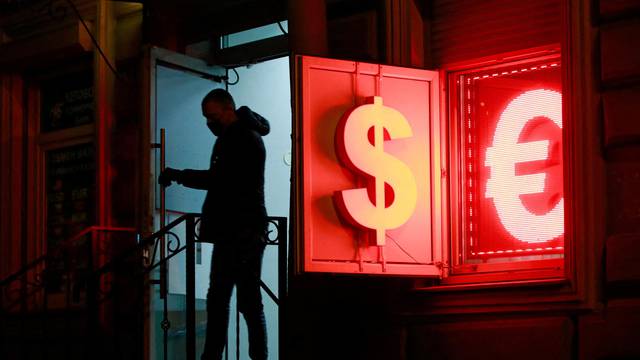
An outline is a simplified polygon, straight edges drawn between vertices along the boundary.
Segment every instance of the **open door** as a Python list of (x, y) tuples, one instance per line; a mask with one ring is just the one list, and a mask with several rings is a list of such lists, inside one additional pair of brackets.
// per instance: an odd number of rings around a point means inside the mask
[[(288, 217), (291, 167), (291, 122), (289, 58), (282, 58), (238, 68), (230, 73), (231, 82), (228, 86), (224, 81), (228, 70), (218, 66), (209, 66), (204, 61), (159, 48), (151, 48), (148, 55), (148, 144), (161, 143), (161, 128), (165, 135), (165, 166), (179, 169), (208, 169), (215, 137), (206, 126), (206, 121), (201, 112), (201, 99), (214, 88), (226, 88), (234, 97), (237, 107), (246, 105), (271, 121), (271, 133), (263, 138), (267, 154), (265, 169), (265, 202), (269, 216)], [(167, 306), (160, 296), (159, 287), (154, 285), (150, 287), (149, 355), (151, 359), (163, 359), (165, 336), (168, 354), (184, 354), (185, 301), (186, 291), (184, 276), (186, 260), (183, 254), (170, 259), (168, 266)], [(267, 246), (263, 262), (262, 280), (269, 291), (263, 289), (263, 301), (267, 325), (269, 357), (278, 359), (279, 328), (278, 323), (279, 309), (277, 300), (279, 277), (279, 262), (287, 259), (279, 259), (277, 246)], [(196, 358), (200, 356), (203, 349), (206, 330), (206, 295), (209, 284), (212, 244), (198, 243), (196, 247), (195, 293), (196, 303)], [(200, 213), (206, 191), (190, 189), (175, 184), (165, 189), (166, 225), (186, 213)], [(158, 231), (161, 221), (160, 207), (161, 187), (156, 183), (160, 170), (161, 150), (156, 148), (150, 150), (147, 164), (149, 197), (147, 214), (150, 231)], [(231, 300), (227, 352), (226, 357), (237, 359), (248, 359), (248, 349), (246, 325), (236, 312), (235, 293)], [(161, 325), (166, 318), (171, 326), (165, 333)], [(177, 228), (177, 236), (184, 239), (184, 228)], [(167, 237), (167, 247), (174, 246)], [(151, 274), (151, 278), (158, 278), (160, 274)]]
[[(165, 189), (165, 218), (161, 220), (161, 204), (162, 188), (156, 182), (161, 169), (161, 142), (164, 148), (166, 166), (181, 169), (185, 168), (206, 169), (209, 165), (209, 158), (215, 138), (206, 127), (206, 122), (201, 113), (201, 100), (210, 90), (226, 86), (221, 80), (227, 71), (222, 67), (208, 66), (204, 61), (160, 48), (149, 48), (146, 61), (147, 89), (146, 143), (149, 144), (146, 164), (148, 197), (147, 211), (144, 215), (149, 233), (158, 231), (162, 224), (168, 224), (186, 213), (199, 213), (206, 192), (173, 185)], [(168, 354), (185, 354), (185, 311), (186, 285), (185, 281), (186, 261), (185, 253), (181, 252), (167, 262), (167, 299), (166, 304), (160, 292), (160, 286), (151, 283), (149, 290), (148, 359), (163, 359), (165, 350)], [(206, 318), (206, 302), (212, 245), (199, 242), (196, 246), (195, 284), (196, 318), (202, 321)], [(176, 238), (166, 237), (165, 254), (176, 248), (177, 239), (185, 243), (185, 229), (183, 224), (174, 231)], [(148, 277), (160, 280), (160, 268), (156, 268)], [(196, 329), (197, 342), (200, 346), (204, 335), (204, 326), (201, 332)], [(170, 326), (165, 331), (162, 326), (163, 321)], [(160, 136), (164, 131), (164, 142)]]

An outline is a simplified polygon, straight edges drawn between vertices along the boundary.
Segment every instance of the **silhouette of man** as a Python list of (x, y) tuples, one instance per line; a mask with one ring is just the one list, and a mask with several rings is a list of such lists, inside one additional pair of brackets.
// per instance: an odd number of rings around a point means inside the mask
[(207, 190), (207, 194), (203, 205), (199, 236), (201, 240), (214, 243), (207, 301), (208, 320), (205, 346), (201, 360), (221, 359), (226, 342), (229, 316), (229, 304), (233, 286), (237, 287), (238, 308), (243, 314), (248, 328), (250, 357), (254, 360), (267, 359), (267, 337), (260, 285), (262, 261), (265, 246), (264, 239), (266, 228), (266, 212), (264, 202), (264, 172), (266, 151), (261, 137), (269, 133), (270, 129), (268, 121), (245, 106), (236, 109), (232, 95), (222, 89), (214, 89), (202, 99), (202, 111), (208, 127), (217, 138), (214, 145), (208, 170), (178, 169), (167, 168), (159, 177), (159, 183), (167, 187), (174, 181), (186, 187)]

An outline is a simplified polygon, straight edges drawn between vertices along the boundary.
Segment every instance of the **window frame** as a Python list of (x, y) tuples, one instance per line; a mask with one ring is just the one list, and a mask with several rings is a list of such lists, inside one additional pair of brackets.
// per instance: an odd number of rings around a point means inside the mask
[[(565, 195), (573, 200), (565, 202), (565, 266), (562, 278), (555, 278), (518, 280), (511, 278), (505, 281), (504, 273), (472, 278), (468, 276), (447, 278), (436, 284), (425, 280), (415, 281), (413, 287), (418, 305), (414, 314), (453, 314), (513, 312), (562, 311), (588, 311), (602, 307), (601, 286), (605, 274), (602, 269), (606, 231), (607, 206), (606, 191), (606, 166), (602, 150), (603, 142), (603, 130), (601, 120), (601, 97), (598, 91), (599, 81), (599, 63), (597, 57), (597, 32), (592, 28), (593, 7), (581, 1), (562, 0), (562, 30), (561, 49), (564, 119), (564, 169)], [(446, 73), (476, 64), (495, 62), (497, 55), (473, 61), (439, 64), (441, 70), (440, 105), (442, 123), (447, 124), (447, 96)], [(448, 199), (442, 203), (443, 214), (448, 214)], [(449, 254), (449, 240), (443, 242), (445, 254)], [(443, 137), (442, 150), (447, 151), (447, 139)], [(445, 240), (449, 237), (448, 228), (443, 225)], [(448, 175), (443, 177), (443, 186), (449, 183)], [(449, 268), (445, 266), (442, 276), (447, 276)], [(443, 167), (443, 175), (447, 169)]]
[[(569, 134), (572, 130), (569, 119), (568, 100), (566, 55), (562, 53), (560, 44), (552, 44), (545, 46), (499, 54), (442, 66), (441, 71), (441, 85), (443, 93), (441, 98), (442, 150), (446, 185), (443, 183), (443, 211), (447, 222), (444, 227), (448, 233), (443, 238), (443, 246), (446, 265), (443, 270), (442, 285), (476, 284), (480, 286), (503, 282), (568, 282), (572, 277), (573, 234), (570, 221), (573, 197), (570, 190), (571, 168)], [(545, 259), (483, 264), (463, 264), (461, 260), (461, 244), (463, 238), (461, 209), (465, 206), (460, 201), (464, 190), (460, 188), (461, 178), (460, 165), (461, 154), (459, 139), (460, 134), (459, 93), (456, 83), (456, 78), (463, 74), (521, 64), (533, 63), (557, 58), (561, 63), (561, 68), (563, 103), (563, 183), (565, 203), (565, 229), (563, 259)]]

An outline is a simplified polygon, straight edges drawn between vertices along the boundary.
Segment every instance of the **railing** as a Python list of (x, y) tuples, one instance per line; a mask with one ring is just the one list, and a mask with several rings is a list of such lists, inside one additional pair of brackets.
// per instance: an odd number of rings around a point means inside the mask
[[(201, 241), (197, 236), (196, 228), (199, 220), (199, 214), (185, 214), (175, 220), (159, 231), (141, 241), (141, 246), (148, 251), (143, 255), (145, 266), (144, 270), (147, 274), (157, 268), (162, 270), (171, 259), (184, 252), (186, 256), (185, 276), (186, 292), (186, 360), (196, 359), (195, 280), (195, 244)], [(270, 225), (269, 230), (265, 237), (267, 246), (278, 246), (279, 267), (278, 271), (279, 275), (279, 294), (277, 295), (261, 280), (261, 285), (267, 294), (280, 308), (279, 314), (283, 314), (280, 299), (284, 298), (286, 293), (287, 227), (287, 219), (283, 217), (269, 217), (268, 221)], [(166, 284), (166, 272), (160, 270), (160, 279), (150, 279), (151, 283), (160, 286), (161, 292), (160, 297), (163, 303), (163, 318), (160, 324), (163, 332), (163, 358), (168, 359), (168, 338), (171, 325), (168, 318), (168, 300), (167, 293), (161, 293), (169, 287)], [(174, 229), (184, 222), (186, 224), (184, 242)], [(113, 265), (109, 264), (96, 272), (97, 277), (108, 272)], [(159, 256), (162, 252), (160, 247), (164, 241), (166, 236), (166, 250), (164, 259)], [(236, 322), (236, 335), (239, 331), (239, 326)], [(239, 360), (239, 355), (237, 351), (236, 356)]]
[[(46, 329), (51, 327), (50, 320), (57, 316), (65, 325), (56, 329), (60, 332), (70, 328), (69, 323), (70, 312), (86, 312), (87, 308), (83, 300), (87, 299), (88, 279), (93, 269), (105, 262), (107, 258), (114, 256), (121, 242), (114, 238), (118, 235), (130, 236), (130, 242), (134, 242), (135, 229), (118, 227), (91, 226), (69, 239), (61, 243), (52, 251), (32, 261), (13, 274), (0, 281), (0, 330), (3, 335), (0, 352), (4, 358), (30, 358), (29, 354), (34, 348), (28, 344), (11, 344), (8, 335), (14, 336), (16, 341), (25, 341), (16, 332), (22, 334), (24, 339), (26, 333), (37, 333), (46, 340), (47, 334)], [(6, 329), (9, 317), (16, 318), (17, 329)], [(65, 356), (75, 351), (73, 343), (67, 343), (63, 352)], [(49, 358), (49, 349), (44, 347), (39, 357)], [(52, 357), (62, 356), (58, 350)], [(14, 346), (14, 350), (10, 355), (9, 346)], [(39, 329), (34, 329), (36, 324)]]
[[(196, 359), (195, 256), (195, 246), (199, 241), (196, 230), (199, 219), (199, 214), (185, 214), (153, 234), (139, 241), (136, 245), (119, 249), (113, 241), (106, 241), (105, 236), (115, 233), (134, 233), (134, 229), (102, 227), (95, 226), (87, 229), (63, 243), (55, 253), (38, 258), (14, 274), (0, 281), (0, 322), (4, 322), (3, 317), (15, 312), (15, 306), (20, 305), (20, 314), (34, 313), (39, 302), (43, 324), (47, 320), (49, 290), (61, 277), (65, 279), (65, 304), (61, 309), (68, 311), (75, 308), (85, 309), (87, 318), (86, 351), (98, 351), (102, 348), (109, 348), (116, 357), (122, 352), (119, 338), (118, 311), (126, 307), (121, 302), (143, 303), (146, 290), (149, 284), (162, 285), (163, 318), (160, 324), (163, 332), (163, 358), (168, 359), (168, 338), (171, 325), (168, 318), (166, 271), (160, 271), (159, 279), (150, 279), (149, 274), (155, 269), (166, 269), (167, 263), (181, 253), (186, 255), (185, 277), (186, 291), (186, 360)], [(278, 296), (261, 281), (262, 287), (270, 298), (279, 306), (279, 317), (283, 315), (282, 302), (286, 295), (287, 257), (287, 219), (283, 217), (269, 217), (270, 228), (265, 240), (267, 245), (278, 246), (279, 267)], [(54, 266), (60, 261), (65, 265), (61, 267), (63, 274), (51, 275), (61, 266)], [(177, 230), (181, 223), (185, 224), (183, 239)], [(78, 260), (71, 256), (85, 254), (86, 263)], [(138, 291), (137, 296), (129, 296), (132, 289)], [(140, 323), (149, 320), (141, 316)], [(284, 324), (281, 320), (279, 329), (283, 329)], [(2, 300), (11, 300), (5, 305)], [(236, 334), (240, 324), (236, 323)], [(82, 240), (89, 234), (89, 240)], [(85, 305), (81, 303), (84, 294)], [(47, 354), (43, 354), (41, 358), (47, 358)], [(110, 345), (104, 342), (116, 342)], [(240, 358), (237, 350), (236, 358)]]
[[(0, 309), (6, 311), (10, 311), (14, 309), (16, 305), (20, 304), (24, 301), (28, 300), (29, 295), (33, 295), (33, 291), (40, 290), (44, 284), (45, 279), (55, 275), (47, 264), (57, 263), (69, 259), (70, 252), (76, 252), (83, 249), (90, 253), (85, 253), (90, 264), (92, 259), (97, 259), (98, 263), (104, 262), (109, 250), (106, 242), (97, 242), (100, 234), (115, 233), (124, 233), (135, 234), (135, 229), (131, 228), (118, 227), (92, 226), (83, 230), (71, 238), (62, 242), (51, 254), (46, 254), (41, 256), (24, 266), (19, 270), (0, 281)], [(19, 290), (11, 289), (11, 284), (20, 281), (22, 285)], [(71, 268), (66, 270), (79, 270), (78, 263), (73, 263)], [(67, 282), (67, 289), (73, 286), (72, 282)], [(14, 300), (14, 302), (5, 304), (6, 300)], [(90, 235), (89, 240), (85, 239), (86, 235)], [(12, 296), (17, 293), (19, 297)]]

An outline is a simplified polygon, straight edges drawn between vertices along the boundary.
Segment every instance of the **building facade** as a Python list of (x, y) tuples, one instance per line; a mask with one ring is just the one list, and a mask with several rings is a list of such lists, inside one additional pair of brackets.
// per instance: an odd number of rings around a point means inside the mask
[[(630, 359), (640, 357), (640, 270), (640, 123), (637, 119), (640, 77), (640, 4), (636, 1), (549, 0), (530, 2), (508, 0), (242, 1), (203, 2), (39, 1), (2, 1), (0, 36), (0, 279), (8, 278), (84, 232), (109, 248), (96, 255), (97, 263), (75, 265), (74, 276), (91, 267), (105, 264), (158, 228), (154, 185), (156, 128), (159, 95), (153, 86), (158, 64), (174, 70), (186, 66), (210, 87), (221, 87), (246, 67), (290, 55), (290, 76), (281, 79), (291, 93), (291, 149), (284, 154), (291, 181), (289, 207), (282, 211), (289, 221), (287, 293), (279, 302), (278, 357), (296, 359), (450, 359), (487, 358)], [(375, 76), (383, 83), (353, 95), (355, 105), (363, 105), (365, 96), (379, 95), (398, 105), (411, 95), (390, 93), (393, 81), (367, 72), (370, 65), (430, 72), (430, 155), (432, 185), (427, 246), (422, 231), (413, 234), (417, 245), (430, 248), (429, 258), (421, 262), (433, 270), (428, 274), (390, 274), (308, 267), (309, 232), (318, 229), (317, 243), (332, 242), (322, 226), (306, 229), (314, 215), (305, 207), (309, 143), (305, 142), (306, 119), (303, 62), (297, 55), (355, 64), (353, 78)], [(103, 352), (111, 358), (160, 358), (162, 319), (148, 309), (155, 296), (153, 285), (134, 281), (124, 272), (112, 274), (109, 281), (136, 299), (104, 306), (92, 321), (71, 311), (70, 305), (81, 304), (88, 290), (62, 289), (71, 275), (56, 275), (46, 291), (23, 300), (37, 273), (29, 270), (2, 289), (5, 321), (3, 351), (11, 358), (29, 358), (36, 353), (24, 339), (34, 335), (50, 357), (82, 357), (80, 323), (98, 322), (106, 350), (110, 340), (120, 344), (116, 353)], [(484, 217), (511, 180), (499, 177), (492, 191), (486, 168), (492, 164), (487, 151), (512, 134), (492, 135), (492, 131), (510, 100), (538, 88), (547, 90), (543, 108), (558, 99), (556, 128), (523, 138), (517, 133), (513, 143), (546, 140), (558, 146), (551, 166), (552, 151), (528, 160), (550, 160), (544, 190), (555, 186), (556, 197), (522, 200), (548, 202), (549, 209), (528, 211), (540, 215), (563, 203), (560, 217), (525, 216), (503, 231), (498, 219)], [(280, 34), (229, 46), (230, 35), (287, 20), (287, 26)], [(43, 330), (42, 319), (28, 315), (41, 312), (44, 301), (49, 309), (63, 309), (59, 326)], [(543, 223), (533, 235), (517, 232), (537, 218)], [(385, 248), (387, 260), (403, 257), (390, 241)], [(74, 339), (56, 347), (55, 329)], [(334, 128), (319, 128), (318, 134), (334, 142)], [(184, 343), (173, 342), (172, 354), (185, 353)], [(370, 266), (386, 266), (385, 261), (372, 255)], [(554, 118), (547, 109), (531, 118)], [(43, 260), (33, 269), (57, 268)], [(333, 225), (352, 228), (334, 216)], [(519, 200), (528, 193), (511, 189)], [(341, 92), (336, 81), (328, 94)], [(185, 319), (171, 318), (175, 329)], [(468, 188), (475, 181), (483, 190)]]

